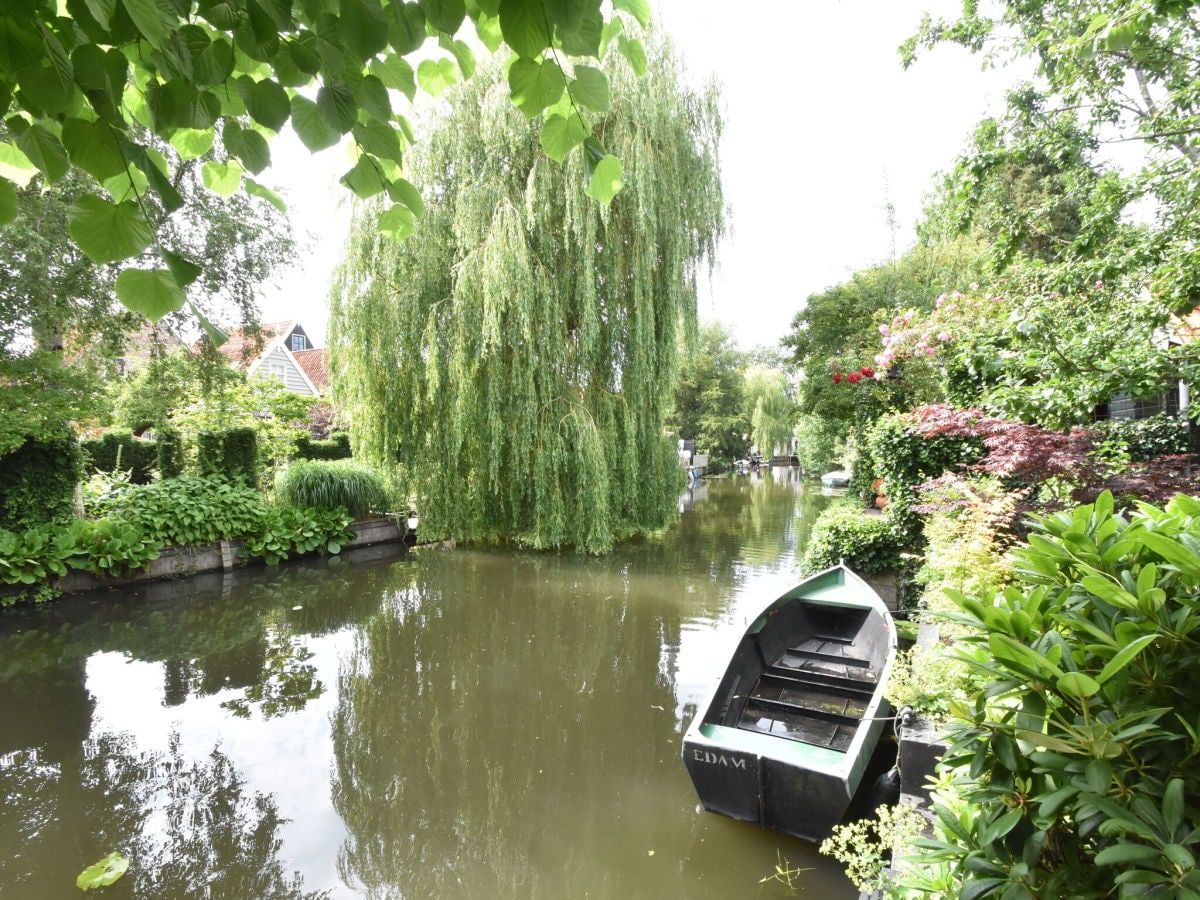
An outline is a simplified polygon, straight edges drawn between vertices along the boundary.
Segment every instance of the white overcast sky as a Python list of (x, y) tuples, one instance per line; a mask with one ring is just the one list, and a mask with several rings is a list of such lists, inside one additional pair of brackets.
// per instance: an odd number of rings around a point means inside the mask
[[(889, 258), (893, 242), (884, 205), (893, 204), (898, 227), (894, 239), (899, 253), (908, 247), (935, 173), (950, 167), (979, 118), (999, 108), (1012, 74), (982, 69), (981, 59), (949, 46), (927, 52), (906, 72), (900, 66), (896, 47), (916, 29), (924, 11), (951, 15), (957, 6), (954, 0), (766, 0), (740, 8), (727, 0), (651, 0), (656, 15), (673, 38), (692, 80), (716, 77), (724, 98), (723, 181), (733, 227), (719, 254), (717, 275), (700, 297), (700, 316), (728, 324), (743, 348), (778, 343), (807, 296), (845, 280), (853, 271)], [(264, 319), (298, 318), (323, 341), (330, 277), (344, 241), (348, 218), (345, 191), (335, 185), (337, 174), (349, 167), (344, 150), (335, 148), (312, 157), (281, 139), (273, 150), (277, 161), (271, 180), (287, 194), (299, 232), (314, 234), (298, 268), (263, 295)]]

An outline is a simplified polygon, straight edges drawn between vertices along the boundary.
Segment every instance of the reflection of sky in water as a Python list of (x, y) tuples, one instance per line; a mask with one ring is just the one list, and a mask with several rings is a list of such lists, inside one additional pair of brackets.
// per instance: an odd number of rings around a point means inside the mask
[[(107, 733), (124, 734), (134, 741), (131, 752), (166, 753), (172, 733), (177, 734), (182, 759), (200, 763), (217, 747), (229, 757), (250, 791), (274, 796), (283, 822), (279, 830), (285, 871), (301, 871), (307, 891), (339, 888), (336, 862), (343, 826), (330, 798), (330, 718), (337, 704), (336, 689), (340, 655), (353, 649), (353, 632), (349, 629), (329, 636), (305, 638), (319, 679), (328, 689), (318, 698), (286, 715), (286, 728), (255, 713), (248, 718), (233, 717), (221, 704), (243, 692), (235, 690), (220, 691), (210, 696), (192, 696), (174, 708), (164, 705), (164, 664), (138, 661), (119, 653), (101, 652), (88, 658), (86, 687), (95, 700), (91, 733), (94, 738)], [(162, 825), (153, 818), (144, 823), (149, 837)]]
[[(779, 896), (757, 882), (773, 870), (780, 846), (797, 864), (827, 868), (813, 888), (823, 897), (846, 897), (824, 863), (789, 839), (701, 812), (678, 756), (679, 737), (698, 703), (709, 693), (744, 628), (765, 606), (796, 583), (796, 545), (815, 509), (786, 469), (704, 486), (707, 496), (661, 537), (629, 543), (608, 559), (479, 551), (432, 552), (343, 578), (319, 566), (303, 581), (285, 571), (267, 577), (279, 599), (235, 591), (225, 598), (200, 596), (164, 610), (151, 638), (133, 643), (150, 662), (98, 647), (120, 647), (129, 634), (104, 637), (108, 625), (96, 624), (80, 687), (93, 699), (88, 743), (115, 735), (126, 759), (153, 756), (158, 773), (177, 761), (191, 792), (185, 801), (203, 806), (215, 751), (228, 759), (232, 777), (242, 781), (244, 809), (260, 794), (278, 810), (279, 868), (302, 875), (304, 892), (328, 891), (331, 898), (364, 896), (364, 874), (378, 896), (427, 896), (557, 897), (581, 879), (589, 886), (567, 896), (619, 896), (634, 885), (658, 895), (724, 899), (741, 888), (758, 897)], [(273, 647), (297, 643), (323, 693), (269, 717), (249, 694)], [(167, 790), (160, 780), (132, 828), (169, 861)], [(449, 744), (429, 758), (430, 725), (439, 722)], [(338, 696), (350, 673), (360, 684), (358, 696)], [(438, 719), (434, 700), (459, 719)], [(360, 851), (348, 868), (343, 857), (348, 847)], [(557, 844), (569, 829), (571, 846)]]

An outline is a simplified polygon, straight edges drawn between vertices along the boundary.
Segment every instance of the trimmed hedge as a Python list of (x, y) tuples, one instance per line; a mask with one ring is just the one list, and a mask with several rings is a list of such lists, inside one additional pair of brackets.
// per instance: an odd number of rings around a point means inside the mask
[(299, 436), (296, 442), (295, 454), (297, 459), (308, 460), (330, 460), (347, 459), (352, 457), (349, 434), (345, 432), (336, 432), (327, 440), (316, 440), (306, 435)]
[(28, 440), (16, 451), (0, 458), (0, 528), (12, 531), (23, 531), (50, 523), (66, 523), (73, 518), (75, 489), (82, 475), (82, 453), (73, 435), (67, 434), (55, 441)]
[(814, 523), (800, 567), (803, 573), (812, 574), (833, 566), (842, 561), (859, 574), (872, 575), (898, 568), (901, 562), (901, 553), (906, 543), (904, 534), (896, 529), (890, 515), (867, 515), (856, 501), (846, 500), (831, 504)]
[(104, 434), (100, 439), (82, 441), (80, 446), (85, 456), (85, 472), (101, 472), (130, 471), (130, 482), (134, 484), (145, 484), (150, 482), (158, 463), (158, 450), (156, 442), (137, 440), (129, 431), (115, 431)]

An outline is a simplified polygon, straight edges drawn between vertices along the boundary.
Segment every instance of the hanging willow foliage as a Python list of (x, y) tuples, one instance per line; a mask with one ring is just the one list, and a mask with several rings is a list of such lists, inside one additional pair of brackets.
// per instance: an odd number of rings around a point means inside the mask
[(672, 394), (680, 339), (695, 331), (695, 279), (725, 228), (717, 148), (721, 125), (715, 88), (699, 93), (686, 89), (670, 47), (658, 44), (640, 80), (611, 55), (612, 106), (596, 125), (597, 138), (623, 162), (625, 187), (608, 207), (584, 196), (584, 164), (573, 156), (564, 165), (547, 158), (539, 148), (538, 127), (514, 109), (498, 66), (458, 89), (414, 165), (416, 182), (427, 186), (427, 213), (413, 236), (399, 246), (377, 232), (379, 207), (360, 208), (333, 292), (330, 341), (337, 401), (350, 413), (357, 456), (400, 465), (401, 480), (420, 505), (423, 530), (467, 540), (511, 540), (533, 548), (572, 547), (602, 553), (617, 539), (663, 526), (672, 515), (681, 477), (673, 445), (663, 434), (664, 407)]

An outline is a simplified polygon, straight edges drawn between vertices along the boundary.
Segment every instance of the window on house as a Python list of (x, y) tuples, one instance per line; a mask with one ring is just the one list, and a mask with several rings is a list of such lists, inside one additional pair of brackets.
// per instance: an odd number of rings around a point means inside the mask
[(268, 370), (271, 377), (278, 378), (281, 382), (286, 384), (287, 376), (286, 366), (281, 363), (269, 363)]
[(295, 351), (307, 349), (305, 348), (306, 341), (303, 335), (295, 334), (291, 336), (291, 350)]

